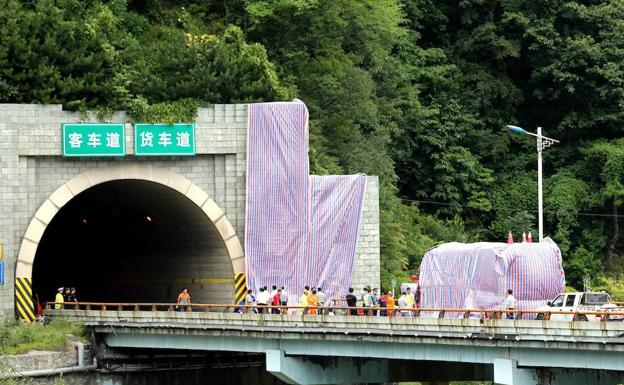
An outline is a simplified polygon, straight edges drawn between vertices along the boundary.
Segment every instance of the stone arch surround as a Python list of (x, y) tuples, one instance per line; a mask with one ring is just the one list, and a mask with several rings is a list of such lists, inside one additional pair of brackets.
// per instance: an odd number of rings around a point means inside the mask
[(16, 265), (16, 277), (27, 278), (32, 278), (32, 269), (38, 245), (46, 228), (60, 209), (68, 203), (71, 199), (87, 189), (104, 182), (123, 180), (143, 180), (158, 183), (176, 190), (193, 202), (201, 209), (215, 226), (225, 244), (231, 262), (234, 273), (244, 273), (245, 266), (243, 249), (235, 230), (227, 217), (215, 202), (203, 191), (196, 185), (184, 177), (170, 171), (147, 164), (122, 164), (109, 167), (96, 168), (71, 179), (62, 185), (47, 198), (36, 212), (27, 229), (21, 244)]

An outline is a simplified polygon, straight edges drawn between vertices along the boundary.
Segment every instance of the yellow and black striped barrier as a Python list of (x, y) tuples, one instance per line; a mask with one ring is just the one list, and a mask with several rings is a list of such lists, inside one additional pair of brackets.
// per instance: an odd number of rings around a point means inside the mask
[(19, 318), (29, 323), (34, 321), (35, 319), (34, 309), (32, 295), (32, 279), (28, 277), (19, 278), (18, 276), (15, 282), (15, 297), (16, 311), (18, 314)]
[(244, 299), (247, 291), (246, 282), (246, 273), (234, 273), (234, 293), (235, 304), (241, 303)]

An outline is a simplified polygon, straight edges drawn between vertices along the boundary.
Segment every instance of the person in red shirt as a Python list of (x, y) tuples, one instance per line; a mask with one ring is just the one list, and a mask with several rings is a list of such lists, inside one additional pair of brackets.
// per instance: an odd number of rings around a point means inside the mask
[(281, 312), (279, 307), (281, 304), (281, 289), (278, 289), (276, 293), (273, 297), (272, 304), (272, 305), (277, 307), (273, 308), (273, 314), (280, 314)]

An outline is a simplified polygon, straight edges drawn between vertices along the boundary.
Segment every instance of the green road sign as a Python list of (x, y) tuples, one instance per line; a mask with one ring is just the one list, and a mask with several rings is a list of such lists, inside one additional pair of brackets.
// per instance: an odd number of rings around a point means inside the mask
[(193, 123), (179, 123), (174, 125), (156, 124), (135, 124), (135, 155), (140, 156), (191, 156), (196, 154), (195, 145), (195, 127)]
[(62, 123), (63, 139), (63, 156), (70, 157), (109, 156), (125, 156), (125, 146), (124, 123), (111, 124), (105, 123)]

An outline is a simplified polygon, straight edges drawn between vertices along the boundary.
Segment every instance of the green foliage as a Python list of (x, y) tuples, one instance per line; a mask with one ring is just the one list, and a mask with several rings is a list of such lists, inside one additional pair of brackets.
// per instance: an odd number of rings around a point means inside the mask
[(563, 254), (568, 255), (574, 238), (574, 231), (579, 227), (578, 213), (589, 206), (588, 202), (589, 192), (589, 186), (583, 181), (574, 177), (570, 172), (562, 171), (550, 177), (547, 183), (548, 187), (545, 203), (550, 209), (546, 216), (550, 218), (550, 222), (557, 225), (557, 229), (552, 238), (557, 242)]
[(150, 105), (142, 98), (138, 98), (130, 103), (129, 107), (129, 111), (135, 121), (143, 123), (158, 123), (173, 124), (183, 122), (194, 122), (197, 114), (199, 103), (192, 99), (184, 99), (172, 102), (163, 102)]
[(72, 323), (55, 322), (48, 325), (44, 325), (39, 323), (25, 324), (20, 324), (13, 322), (6, 322), (0, 325), (0, 354), (21, 354), (33, 350), (65, 350), (69, 345), (69, 340), (68, 335), (81, 339), (86, 339), (86, 327)]
[(200, 0), (158, 1), (0, 0), (0, 102), (33, 103), (63, 103), (65, 107), (82, 111), (96, 110), (102, 118), (115, 109), (127, 109), (136, 121), (172, 123), (194, 120), (198, 106), (214, 103), (258, 102), (301, 98), (310, 110), (310, 169), (317, 174), (362, 173), (380, 176), (381, 259), (382, 283), (387, 289), (392, 278), (402, 281), (417, 271), (421, 256), (431, 246), (444, 241), (504, 240), (508, 232), (536, 231), (537, 214), (536, 159), (534, 138), (509, 134), (501, 128), (514, 123), (533, 131), (536, 126), (562, 142), (544, 151), (544, 189), (545, 233), (561, 246), (569, 285), (579, 288), (585, 275), (617, 291), (617, 281), (609, 277), (623, 273), (624, 248), (618, 224), (624, 193), (624, 0), (585, 1), (415, 0)]
[(108, 105), (113, 99), (112, 91), (116, 86), (116, 73), (122, 70), (125, 58), (123, 52), (131, 43), (115, 11), (123, 11), (123, 2), (119, 0), (103, 4), (73, 0), (54, 1), (40, 0), (29, 7), (16, 0), (5, 0), (0, 13), (0, 23), (1, 48), (0, 59), (0, 101), (23, 103), (62, 103), (70, 108), (77, 109), (81, 106), (97, 106)]
[(145, 36), (137, 55), (137, 62), (128, 75), (128, 90), (131, 95), (141, 95), (151, 102), (158, 102), (188, 98), (211, 103), (228, 103), (280, 100), (292, 97), (292, 90), (280, 83), (263, 47), (258, 44), (246, 44), (241, 29), (232, 26), (225, 29), (221, 36), (203, 33), (184, 32), (178, 28), (170, 27), (155, 28), (150, 35)]
[(621, 276), (617, 276), (613, 278), (604, 278), (598, 281), (598, 283), (594, 286), (592, 286), (592, 290), (599, 291), (605, 291), (610, 293), (612, 301), (624, 302), (624, 282)]

